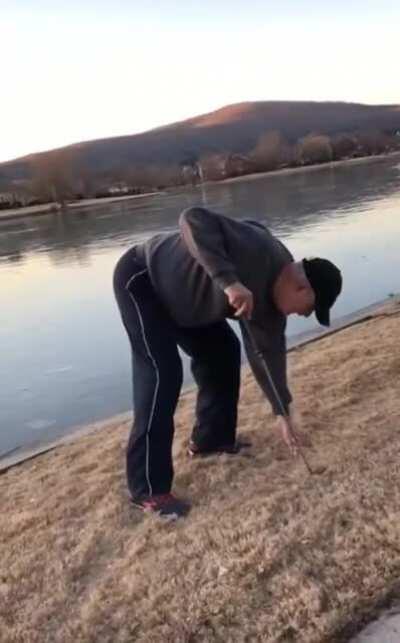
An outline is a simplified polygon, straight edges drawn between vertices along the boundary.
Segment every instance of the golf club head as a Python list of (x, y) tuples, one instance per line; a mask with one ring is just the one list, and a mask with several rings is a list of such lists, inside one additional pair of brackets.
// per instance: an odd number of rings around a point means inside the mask
[(311, 475), (320, 475), (324, 473), (326, 471), (327, 467), (323, 466), (318, 466), (311, 470), (310, 471)]

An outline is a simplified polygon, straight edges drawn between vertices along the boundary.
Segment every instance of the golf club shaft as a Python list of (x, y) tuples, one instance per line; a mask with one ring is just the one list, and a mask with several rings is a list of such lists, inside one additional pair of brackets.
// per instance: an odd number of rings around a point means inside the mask
[[(288, 424), (291, 428), (291, 423), (290, 416), (283, 403), (273, 379), (268, 365), (262, 353), (257, 346), (250, 328), (248, 321), (242, 318), (242, 323), (245, 329), (255, 354), (259, 357), (267, 376), (271, 388), (274, 394), (282, 413)], [(296, 447), (309, 473), (312, 474), (313, 472), (299, 444)]]

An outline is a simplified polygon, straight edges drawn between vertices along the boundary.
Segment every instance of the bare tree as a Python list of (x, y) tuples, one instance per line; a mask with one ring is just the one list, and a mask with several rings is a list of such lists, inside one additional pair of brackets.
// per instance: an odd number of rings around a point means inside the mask
[(254, 163), (250, 157), (246, 155), (242, 154), (233, 153), (227, 155), (225, 165), (226, 177), (233, 177), (240, 176), (251, 173), (256, 171)]
[(35, 156), (31, 162), (33, 177), (31, 187), (34, 194), (43, 201), (53, 201), (64, 205), (67, 199), (72, 197), (74, 193), (74, 183), (76, 182), (74, 156), (74, 152), (69, 148), (57, 150)]
[(297, 147), (298, 160), (300, 164), (307, 164), (327, 162), (331, 161), (333, 156), (331, 143), (329, 136), (314, 134), (309, 134), (300, 140)]
[(366, 155), (377, 155), (389, 150), (391, 146), (391, 138), (383, 132), (376, 131), (360, 132), (357, 136), (358, 145), (361, 152)]
[(160, 188), (177, 186), (182, 184), (182, 173), (180, 165), (176, 163), (169, 163), (171, 164), (154, 167), (154, 172), (157, 177), (157, 181), (155, 185)]
[(181, 166), (175, 163), (161, 165), (151, 164), (130, 165), (120, 172), (120, 177), (131, 190), (136, 190), (139, 192), (150, 189), (158, 189), (166, 187), (170, 187), (179, 185), (183, 183)]
[(81, 198), (93, 198), (100, 187), (100, 181), (99, 176), (94, 173), (87, 165), (81, 163), (76, 168), (76, 176), (74, 180), (74, 192), (76, 192), (75, 196)]
[(283, 156), (283, 150), (285, 143), (279, 131), (270, 131), (261, 135), (256, 145), (249, 155), (254, 165), (254, 171), (267, 171), (277, 169), (281, 164)]
[(200, 158), (199, 163), (202, 180), (206, 181), (209, 180), (221, 180), (227, 178), (227, 168), (228, 154), (221, 154), (213, 153)]
[(331, 140), (333, 158), (337, 160), (341, 159), (350, 158), (354, 156), (356, 152), (357, 146), (357, 141), (355, 136), (348, 134), (340, 134)]
[(200, 170), (199, 165), (196, 161), (183, 162), (180, 167), (182, 183), (185, 184), (189, 184), (193, 186), (201, 181), (201, 174)]

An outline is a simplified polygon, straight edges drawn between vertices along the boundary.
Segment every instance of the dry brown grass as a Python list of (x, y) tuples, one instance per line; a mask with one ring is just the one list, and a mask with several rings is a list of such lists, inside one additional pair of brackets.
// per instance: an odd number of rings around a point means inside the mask
[(400, 355), (398, 345), (400, 316), (371, 320), (290, 354), (290, 377), (304, 428), (312, 438), (311, 461), (329, 466), (325, 476), (309, 477), (300, 459), (291, 460), (275, 434), (271, 415), (249, 372), (243, 375), (240, 430), (254, 441), (250, 453), (231, 459), (227, 456), (192, 462), (183, 453), (193, 413), (193, 394), (183, 396), (177, 416), (175, 491), (192, 499), (194, 508), (186, 520), (171, 526), (139, 515), (129, 506), (125, 489), (123, 455), (128, 425), (114, 426), (14, 468), (0, 477), (1, 511), (0, 546), (0, 640), (6, 642), (172, 642), (333, 641), (343, 638), (338, 634), (348, 622), (357, 621), (393, 589), (400, 567), (400, 493), (399, 489), (400, 423), (399, 385)]

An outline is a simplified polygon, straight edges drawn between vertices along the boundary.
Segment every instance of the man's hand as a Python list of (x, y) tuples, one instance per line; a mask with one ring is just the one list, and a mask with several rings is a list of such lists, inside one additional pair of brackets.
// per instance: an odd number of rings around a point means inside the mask
[(297, 453), (297, 449), (301, 444), (301, 440), (299, 436), (293, 426), (292, 422), (288, 416), (278, 416), (277, 425), (281, 432), (282, 437), (284, 441), (288, 447), (291, 454), (295, 456)]
[(236, 310), (235, 317), (243, 317), (246, 319), (251, 319), (253, 309), (254, 301), (252, 292), (245, 287), (241, 282), (236, 282), (224, 289), (224, 291), (228, 298), (230, 305)]

